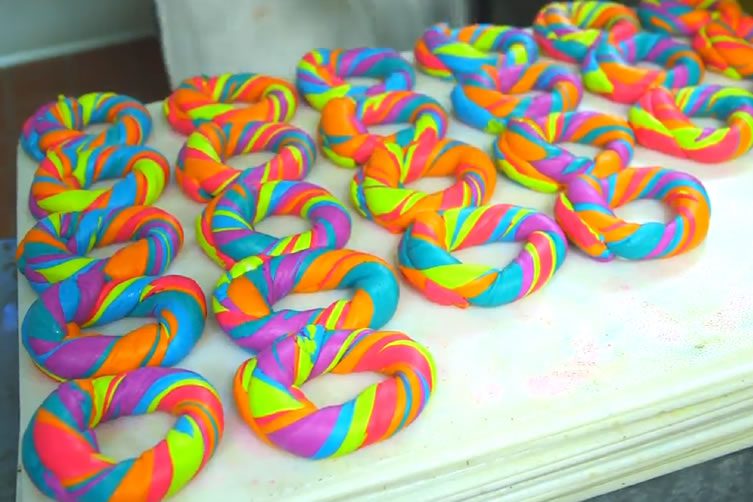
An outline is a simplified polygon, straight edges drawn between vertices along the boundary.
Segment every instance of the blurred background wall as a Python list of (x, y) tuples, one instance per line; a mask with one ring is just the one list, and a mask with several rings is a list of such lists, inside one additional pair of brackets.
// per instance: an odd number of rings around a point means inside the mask
[(154, 12), (153, 0), (0, 0), (0, 68), (129, 41), (157, 34), (158, 29)]
[(156, 0), (163, 50), (170, 82), (174, 86), (184, 78), (199, 73), (251, 71), (292, 78), (296, 62), (310, 49), (320, 47), (344, 47), (385, 46), (408, 51), (427, 25), (441, 21), (457, 25), (468, 22), (470, 1), (464, 0), (306, 0), (223, 0), (222, 5), (202, 0)]

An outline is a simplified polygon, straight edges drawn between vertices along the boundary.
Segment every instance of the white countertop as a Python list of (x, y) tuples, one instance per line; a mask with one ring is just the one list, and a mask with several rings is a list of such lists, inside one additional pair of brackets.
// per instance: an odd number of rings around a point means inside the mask
[[(520, 501), (580, 498), (611, 490), (753, 444), (753, 197), (753, 155), (722, 165), (698, 165), (638, 148), (634, 165), (657, 165), (691, 172), (704, 182), (712, 202), (711, 228), (705, 244), (687, 255), (662, 261), (597, 263), (573, 248), (551, 283), (528, 298), (504, 307), (459, 309), (432, 304), (401, 281), (401, 298), (397, 313), (385, 328), (402, 330), (428, 347), (435, 357), (439, 381), (427, 408), (415, 423), (391, 439), (340, 458), (318, 461), (301, 459), (262, 443), (238, 417), (231, 392), (233, 373), (247, 355), (221, 332), (211, 314), (203, 337), (181, 366), (201, 373), (218, 388), (226, 410), (225, 436), (211, 462), (174, 500), (203, 501), (221, 498), (225, 502), (256, 500), (361, 498), (403, 500), (480, 498), (493, 493)], [(180, 218), (186, 233), (185, 245), (169, 272), (195, 277), (209, 298), (222, 271), (202, 253), (195, 241), (194, 222), (202, 208), (171, 183), (157, 204)], [(97, 428), (106, 452), (122, 459), (150, 446), (168, 429), (171, 417), (124, 418)], [(35, 368), (19, 343), (21, 437), (34, 410), (56, 385)], [(398, 238), (353, 212), (354, 227), (349, 247), (377, 254), (394, 264)], [(305, 387), (317, 402), (335, 403), (374, 379), (367, 375), (326, 377)], [(536, 207), (551, 215), (554, 196), (526, 190), (500, 175), (493, 201)], [(351, 207), (347, 191), (353, 171), (339, 168), (320, 156), (307, 180), (325, 186)], [(34, 224), (25, 201), (36, 165), (20, 150), (18, 166), (18, 238)], [(184, 138), (170, 130), (157, 103), (150, 105), (155, 127), (149, 144), (174, 160)], [(462, 258), (503, 265), (517, 253), (517, 245), (492, 245), (457, 253)], [(417, 90), (435, 96), (450, 111), (449, 84), (419, 74)], [(448, 134), (489, 150), (492, 137), (453, 122)], [(662, 214), (650, 203), (637, 202), (618, 212), (624, 217), (639, 219)], [(626, 108), (587, 94), (582, 107), (626, 115)], [(314, 135), (319, 113), (303, 105), (293, 122)], [(18, 500), (29, 501), (42, 498), (23, 471), (19, 475)], [(23, 316), (35, 296), (23, 277), (19, 275), (19, 314)], [(285, 306), (313, 306), (336, 293), (287, 298)], [(135, 325), (133, 320), (110, 326), (107, 334)], [(707, 77), (705, 82), (723, 82), (720, 77)], [(290, 231), (302, 228), (296, 221)]]

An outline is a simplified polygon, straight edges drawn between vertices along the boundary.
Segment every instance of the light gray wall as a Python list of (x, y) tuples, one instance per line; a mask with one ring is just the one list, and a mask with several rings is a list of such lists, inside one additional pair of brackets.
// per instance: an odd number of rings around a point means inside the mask
[(157, 29), (152, 0), (0, 0), (0, 67), (107, 45), (156, 33)]
[(262, 73), (293, 79), (296, 64), (307, 51), (317, 47), (348, 48), (369, 46), (411, 50), (415, 41), (430, 24), (442, 21), (457, 26), (465, 23), (468, 16), (467, 0), (165, 0), (155, 0), (160, 24), (164, 57), (171, 83), (174, 87), (184, 78), (198, 74), (214, 74), (228, 72), (249, 72)]

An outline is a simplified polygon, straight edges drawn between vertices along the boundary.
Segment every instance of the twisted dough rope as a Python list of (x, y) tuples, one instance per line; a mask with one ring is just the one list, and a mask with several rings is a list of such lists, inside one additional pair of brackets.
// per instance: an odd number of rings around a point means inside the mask
[[(579, 73), (561, 65), (543, 61), (527, 65), (505, 66), (497, 67), (485, 66), (477, 73), (457, 75), (457, 84), (450, 95), (456, 116), (464, 123), (493, 134), (499, 134), (505, 129), (508, 120), (512, 118), (545, 116), (551, 113), (575, 110), (580, 103), (583, 93), (583, 86)], [(532, 91), (542, 91), (538, 94), (528, 94)]]
[(737, 0), (642, 0), (637, 7), (636, 11), (644, 29), (669, 35), (691, 37), (697, 33), (699, 29), (707, 24), (712, 18), (713, 14), (725, 5), (736, 6), (738, 10)]
[[(265, 441), (298, 456), (318, 459), (347, 454), (368, 445), (388, 438), (414, 421), (424, 409), (433, 391), (436, 379), (433, 358), (426, 349), (403, 333), (364, 329), (352, 331), (328, 331), (320, 326), (307, 326), (296, 336), (280, 338), (271, 347), (239, 366), (234, 381), (234, 394), (236, 405), (241, 415), (255, 433)], [(299, 387), (323, 373), (346, 374), (357, 372), (378, 372), (390, 377), (361, 391), (356, 397), (343, 404), (319, 408), (307, 398)]]
[(413, 51), (417, 67), (427, 74), (444, 79), (450, 79), (460, 74), (473, 74), (488, 65), (495, 67), (509, 65), (529, 64), (537, 60), (539, 53), (535, 40), (527, 31), (518, 28), (485, 24), (478, 24), (452, 29), (445, 24), (438, 24), (428, 28), (417, 41)]
[[(583, 82), (587, 90), (619, 103), (633, 104), (651, 88), (659, 86), (670, 88), (678, 88), (698, 84), (702, 79), (704, 72), (704, 66), (700, 58), (689, 45), (676, 41), (668, 36), (655, 33), (642, 32), (617, 43), (613, 43), (604, 38), (598, 40), (583, 60), (582, 67)], [(664, 69), (643, 68), (636, 65), (644, 60), (660, 65)]]
[[(124, 95), (94, 92), (75, 98), (60, 96), (57, 102), (48, 103), (42, 106), (23, 123), (20, 140), (21, 146), (34, 160), (41, 161), (48, 150), (65, 145), (81, 150), (110, 145), (143, 145), (151, 133), (152, 121), (149, 112), (139, 101)], [(109, 128), (94, 134), (83, 132), (87, 126), (101, 123), (110, 123)]]
[[(66, 146), (49, 152), (39, 165), (32, 181), (29, 197), (29, 208), (33, 216), (39, 219), (56, 212), (66, 212), (102, 208), (110, 209), (122, 207), (152, 204), (159, 198), (169, 178), (170, 165), (166, 158), (156, 150), (141, 146), (107, 146), (84, 150)], [(118, 180), (108, 188), (93, 188), (94, 183), (113, 179)]]
[[(228, 123), (223, 125), (211, 123), (204, 124), (191, 133), (179, 151), (175, 172), (176, 181), (187, 195), (197, 202), (206, 202), (218, 196), (236, 180), (243, 179), (243, 183), (256, 185), (275, 180), (299, 180), (306, 176), (316, 160), (316, 149), (314, 141), (305, 131), (288, 124), (252, 121), (244, 123)], [(239, 170), (232, 167), (226, 163), (230, 157), (257, 152), (272, 152), (276, 154), (271, 159), (258, 165)]]
[[(359, 48), (355, 49), (317, 49), (306, 53), (298, 64), (296, 71), (296, 83), (299, 91), (306, 101), (317, 110), (321, 110), (327, 102), (336, 97), (349, 97), (359, 100), (369, 96), (391, 91), (409, 90), (413, 88), (415, 80), (415, 73), (411, 64), (407, 61), (396, 50), (381, 48)], [(380, 83), (372, 85), (358, 85), (347, 83), (345, 79), (350, 77), (364, 77), (380, 79)]]
[[(402, 232), (420, 212), (485, 204), (493, 194), (496, 183), (496, 173), (491, 159), (480, 149), (456, 140), (445, 139), (437, 142), (423, 141), (412, 143), (405, 148), (393, 143), (385, 143), (377, 147), (364, 167), (355, 175), (351, 184), (351, 195), (353, 203), (361, 215), (394, 233)], [(427, 193), (406, 187), (412, 182), (424, 177), (437, 177), (452, 176), (457, 180), (452, 186), (439, 192)]]
[(533, 35), (545, 54), (555, 59), (572, 63), (580, 63), (599, 37), (605, 35), (611, 41), (619, 41), (640, 31), (640, 24), (633, 10), (618, 3), (598, 1), (574, 1), (572, 2), (552, 2), (543, 7), (536, 16), (533, 25)]
[(726, 76), (733, 79), (744, 79), (753, 76), (753, 17), (743, 13), (742, 9), (735, 3), (725, 3), (720, 8), (719, 12), (700, 28), (693, 39), (693, 47), (703, 59), (709, 70), (721, 73)]
[[(411, 91), (393, 91), (370, 96), (358, 101), (351, 98), (334, 98), (327, 103), (322, 110), (318, 129), (319, 143), (322, 150), (328, 158), (340, 166), (353, 168), (364, 164), (372, 154), (375, 147), (384, 142), (394, 142), (404, 146), (413, 141), (434, 141), (445, 137), (448, 125), (448, 118), (442, 106), (433, 98)], [(374, 134), (369, 132), (368, 126), (409, 123), (409, 126), (389, 135)]]
[[(21, 455), (24, 468), (35, 486), (47, 496), (59, 500), (86, 500), (109, 501), (161, 500), (178, 492), (205, 466), (215, 452), (224, 430), (224, 414), (219, 395), (209, 382), (199, 375), (188, 370), (150, 367), (142, 368), (119, 375), (69, 381), (62, 384), (49, 395), (33, 415), (24, 433), (21, 445)], [(120, 417), (141, 415), (154, 412), (162, 412), (178, 418), (162, 441), (139, 455), (119, 462), (101, 452), (94, 429), (98, 425)]]
[[(465, 308), (471, 305), (486, 307), (498, 306), (517, 300), (538, 290), (549, 281), (565, 259), (567, 248), (567, 241), (561, 229), (548, 216), (530, 209), (504, 204), (452, 209), (446, 211), (421, 213), (403, 235), (398, 248), (399, 269), (408, 282), (433, 302)], [(516, 258), (502, 269), (479, 264), (466, 264), (453, 257), (450, 252), (493, 242), (511, 242), (524, 241), (524, 247)]]
[[(753, 94), (742, 89), (717, 85), (701, 85), (672, 91), (662, 88), (655, 88), (646, 93), (629, 111), (629, 122), (635, 132), (638, 143), (645, 147), (680, 158), (685, 158), (704, 163), (716, 163), (732, 160), (748, 152), (753, 146)], [(691, 117), (712, 117), (727, 123), (727, 127), (713, 128), (700, 127), (694, 124)]]
[[(182, 246), (184, 234), (179, 221), (172, 215), (157, 207), (136, 206), (114, 209), (94, 209), (82, 212), (54, 213), (38, 221), (18, 245), (16, 256), (18, 269), (27, 279), (34, 290), (39, 293), (56, 283), (91, 270), (101, 270), (109, 280), (127, 279), (147, 275), (162, 275), (173, 260)], [(110, 257), (99, 259), (86, 256), (93, 248), (133, 241), (114, 252)]]
[[(399, 295), (398, 283), (390, 266), (378, 257), (357, 251), (345, 249), (334, 250), (317, 249), (278, 256), (265, 261), (257, 257), (251, 257), (240, 261), (219, 280), (213, 295), (213, 308), (218, 324), (238, 345), (252, 351), (265, 350), (276, 339), (299, 331), (308, 325), (319, 325), (329, 329), (380, 328), (390, 320), (397, 307)], [(325, 307), (300, 311), (292, 309), (273, 311), (274, 304), (289, 294), (310, 293), (335, 289), (353, 289), (352, 298), (338, 300)]]
[[(58, 380), (95, 377), (116, 374), (145, 366), (171, 366), (180, 362), (193, 348), (203, 332), (207, 311), (203, 291), (193, 279), (181, 276), (141, 277), (109, 282), (101, 271), (95, 270), (56, 284), (47, 290), (31, 305), (24, 319), (21, 330), (23, 344), (35, 364), (47, 375)], [(81, 329), (99, 326), (127, 317), (153, 317), (156, 322), (139, 327), (121, 336), (108, 336), (90, 332), (82, 333)]]
[[(509, 121), (507, 129), (499, 136), (493, 147), (494, 157), (500, 170), (512, 180), (530, 189), (542, 192), (557, 192), (580, 174), (589, 173), (598, 176), (605, 176), (626, 168), (633, 157), (635, 142), (634, 134), (628, 123), (619, 117), (591, 111), (558, 113), (533, 119), (514, 119)], [(593, 159), (575, 155), (556, 143), (571, 142), (597, 146), (602, 149)]]
[[(584, 174), (568, 184), (555, 203), (555, 218), (570, 240), (587, 255), (600, 261), (610, 261), (618, 257), (631, 260), (641, 260), (671, 257), (690, 251), (702, 243), (708, 232), (710, 213), (710, 204), (706, 190), (699, 180), (686, 173), (655, 167), (651, 168), (629, 168), (604, 178)], [(676, 212), (676, 216), (667, 224), (655, 222), (641, 224), (626, 222), (615, 215), (614, 209), (638, 199), (660, 199)]]
[[(209, 204), (197, 220), (197, 241), (208, 256), (226, 270), (230, 269), (236, 262), (250, 256), (272, 257), (315, 248), (341, 248), (349, 241), (351, 230), (350, 215), (342, 203), (323, 187), (302, 181), (275, 181), (257, 185), (236, 183)], [(270, 215), (295, 215), (310, 221), (311, 228), (303, 232), (278, 238), (255, 230), (254, 226)]]
[[(294, 86), (285, 80), (260, 74), (248, 73), (226, 73), (214, 76), (201, 75), (188, 78), (181, 82), (173, 93), (163, 101), (163, 111), (170, 125), (177, 131), (185, 135), (190, 134), (203, 123), (210, 122), (224, 124), (233, 122), (241, 124), (251, 121), (278, 122), (286, 122), (292, 119), (297, 109), (298, 99)], [(238, 107), (243, 102), (246, 106)]]

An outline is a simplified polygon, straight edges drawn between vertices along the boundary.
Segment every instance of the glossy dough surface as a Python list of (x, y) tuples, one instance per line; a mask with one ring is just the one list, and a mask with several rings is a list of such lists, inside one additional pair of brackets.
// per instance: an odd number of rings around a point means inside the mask
[(184, 80), (164, 101), (163, 111), (172, 128), (187, 136), (203, 123), (211, 122), (222, 124), (233, 122), (244, 123), (249, 121), (286, 122), (294, 116), (298, 103), (296, 91), (292, 84), (282, 79), (253, 73), (227, 73), (214, 76), (195, 76)]
[[(638, 143), (645, 147), (680, 158), (685, 158), (704, 163), (715, 163), (729, 161), (747, 153), (753, 145), (753, 94), (742, 89), (712, 85), (701, 85), (672, 91), (662, 88), (656, 88), (647, 92), (629, 111), (629, 121), (635, 132)], [(726, 123), (723, 127), (714, 128), (695, 125), (694, 118), (713, 118)]]
[[(555, 222), (545, 214), (525, 208), (504, 204), (444, 210), (440, 213), (428, 212), (420, 214), (403, 235), (398, 248), (398, 261), (401, 273), (408, 282), (430, 300), (443, 305), (494, 307), (514, 301), (536, 291), (549, 281), (565, 259), (567, 248), (566, 238)], [(452, 256), (451, 252), (494, 242), (524, 242), (522, 250), (512, 262), (502, 267), (463, 262)]]
[[(169, 180), (170, 162), (158, 151), (147, 147), (130, 145), (97, 147), (89, 150), (79, 150), (74, 147), (64, 147), (50, 151), (40, 163), (34, 176), (29, 195), (29, 210), (38, 219), (55, 212), (68, 212), (99, 208), (116, 208), (152, 204), (159, 198)], [(117, 180), (108, 188), (95, 188), (96, 183), (108, 180)]]
[[(24, 122), (21, 133), (20, 142), (27, 154), (37, 161), (41, 161), (48, 150), (65, 145), (81, 149), (87, 149), (99, 146), (116, 145), (140, 145), (146, 142), (151, 132), (152, 120), (148, 110), (138, 101), (130, 97), (109, 92), (92, 92), (76, 98), (68, 97), (60, 97), (57, 101), (43, 105), (30, 117)], [(83, 131), (86, 127), (94, 124), (109, 124), (102, 132), (90, 134)]]
[[(19, 244), (16, 255), (18, 269), (27, 279), (32, 287), (39, 292), (58, 282), (91, 270), (101, 270), (108, 279), (124, 279), (147, 275), (160, 275), (165, 271), (181, 248), (183, 241), (183, 230), (179, 222), (174, 216), (159, 208), (147, 206), (134, 206), (114, 209), (94, 209), (83, 212), (53, 213), (39, 221), (27, 233)], [(96, 258), (87, 256), (92, 249), (118, 243), (129, 243), (106, 258)]]
[[(425, 408), (435, 385), (435, 370), (432, 357), (425, 348), (404, 334), (393, 331), (373, 331), (368, 329), (328, 331), (319, 326), (309, 326), (296, 335), (280, 339), (270, 348), (242, 364), (236, 373), (234, 388), (236, 405), (242, 417), (259, 436), (268, 442), (299, 456), (318, 459), (346, 454), (373, 443), (388, 438), (414, 421)], [(377, 372), (389, 377), (363, 390), (354, 398), (342, 404), (318, 408), (299, 388), (306, 382), (324, 373), (345, 374), (357, 372)]]
[[(342, 203), (324, 188), (304, 181), (275, 181), (260, 185), (235, 183), (228, 190), (208, 204), (197, 221), (197, 240), (207, 255), (225, 269), (229, 269), (238, 261), (250, 256), (272, 257), (315, 248), (339, 248), (344, 246), (350, 237), (351, 227), (350, 215)], [(256, 230), (254, 226), (267, 217), (282, 215), (297, 216), (308, 221), (312, 227), (302, 232), (279, 238)]]
[[(389, 91), (409, 90), (414, 87), (415, 73), (412, 65), (393, 49), (381, 48), (358, 48), (354, 49), (317, 49), (306, 53), (296, 67), (296, 83), (299, 91), (306, 101), (317, 110), (321, 110), (328, 101), (336, 97), (349, 97), (359, 99)], [(354, 84), (346, 82), (349, 77), (365, 77), (379, 79), (380, 83), (372, 85)]]
[[(584, 175), (567, 185), (566, 189), (559, 195), (555, 205), (555, 218), (570, 240), (586, 254), (600, 261), (610, 261), (618, 257), (631, 260), (641, 260), (671, 257), (690, 251), (702, 243), (708, 233), (710, 214), (710, 205), (707, 191), (698, 179), (686, 173), (660, 168), (629, 168), (601, 179), (590, 175)], [(642, 224), (627, 222), (615, 215), (614, 209), (637, 199), (653, 199), (662, 201), (676, 213), (668, 223), (650, 222)]]
[[(204, 293), (193, 279), (181, 276), (140, 277), (109, 282), (101, 272), (95, 270), (57, 284), (45, 291), (29, 308), (22, 324), (21, 333), (24, 346), (36, 365), (49, 376), (61, 380), (111, 375), (145, 366), (169, 366), (179, 363), (192, 349), (203, 333), (207, 311)], [(138, 318), (153, 318), (153, 322), (145, 324), (121, 336), (104, 335), (82, 330), (107, 324), (127, 317)]]
[[(214, 453), (224, 432), (224, 411), (217, 392), (207, 380), (192, 371), (167, 368), (142, 368), (124, 374), (65, 382), (52, 392), (35, 412), (26, 428), (21, 444), (21, 457), (24, 468), (36, 486), (47, 496), (61, 501), (78, 500), (86, 502), (160, 500), (175, 494), (202, 470)], [(101, 453), (94, 428), (98, 425), (124, 416), (142, 415), (156, 412), (168, 413), (178, 418), (162, 440), (136, 457), (119, 462)]]
[[(398, 306), (399, 288), (393, 269), (380, 258), (363, 252), (348, 249), (332, 250), (318, 249), (275, 257), (266, 261), (253, 257), (242, 260), (220, 279), (213, 294), (213, 308), (218, 324), (239, 345), (249, 350), (256, 351), (265, 349), (277, 338), (295, 333), (309, 325), (319, 325), (329, 329), (381, 328), (394, 314)], [(326, 306), (299, 311), (290, 309), (273, 310), (276, 303), (287, 295), (319, 292), (333, 290), (353, 290), (350, 298), (339, 299)]]
[[(534, 119), (515, 119), (510, 121), (506, 130), (499, 135), (492, 149), (499, 169), (511, 179), (528, 188), (543, 192), (557, 192), (581, 173), (589, 173), (598, 176), (605, 176), (626, 168), (633, 156), (635, 143), (634, 133), (626, 121), (616, 116), (592, 111), (578, 111), (552, 114)], [(565, 142), (594, 145), (602, 149), (593, 159), (574, 154), (558, 144)]]
[[(305, 178), (316, 159), (316, 149), (314, 141), (308, 133), (289, 124), (253, 121), (245, 123), (228, 123), (223, 125), (212, 123), (202, 125), (189, 135), (179, 152), (175, 168), (176, 182), (190, 198), (198, 202), (206, 202), (218, 196), (235, 181), (241, 178), (243, 183), (259, 184), (264, 182), (278, 180), (297, 180)], [(228, 159), (241, 155), (268, 151), (275, 155), (268, 161), (239, 170), (227, 164)]]
[[(365, 166), (355, 176), (351, 184), (351, 196), (356, 209), (365, 217), (394, 233), (402, 232), (420, 212), (479, 205), (487, 202), (494, 191), (496, 184), (496, 173), (491, 159), (480, 149), (459, 141), (446, 139), (438, 142), (425, 141), (412, 143), (405, 149), (392, 142), (378, 146)], [(406, 185), (423, 177), (439, 177), (443, 176), (454, 177), (456, 181), (451, 187), (433, 194), (412, 189)]]

